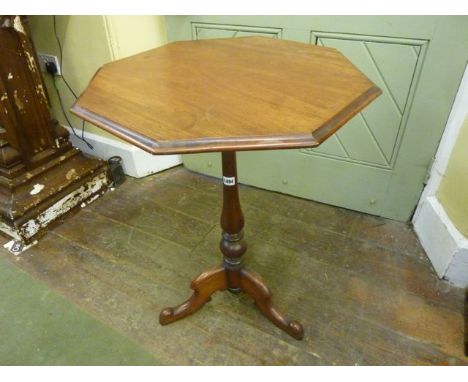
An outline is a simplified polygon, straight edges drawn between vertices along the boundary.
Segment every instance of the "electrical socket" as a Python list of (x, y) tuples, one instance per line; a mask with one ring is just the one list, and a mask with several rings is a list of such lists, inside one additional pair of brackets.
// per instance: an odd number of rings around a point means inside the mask
[(38, 53), (39, 63), (42, 72), (47, 72), (46, 69), (46, 63), (51, 62), (55, 63), (56, 67), (57, 67), (57, 71), (56, 75), (61, 75), (61, 69), (58, 58), (57, 56), (47, 54), (43, 53)]

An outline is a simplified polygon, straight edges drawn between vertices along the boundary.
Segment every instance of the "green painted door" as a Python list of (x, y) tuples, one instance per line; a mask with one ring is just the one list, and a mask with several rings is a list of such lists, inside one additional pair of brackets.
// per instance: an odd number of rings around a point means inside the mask
[[(240, 182), (305, 198), (399, 220), (409, 220), (424, 186), (425, 179), (447, 119), (468, 58), (468, 16), (414, 16), (408, 17), (370, 16), (170, 16), (166, 19), (169, 41), (196, 39), (240, 37), (250, 35), (261, 35), (273, 38), (292, 40), (337, 48), (383, 90), (383, 95), (343, 127), (337, 134), (315, 149), (244, 152), (238, 154), (238, 161)], [(220, 154), (184, 155), (184, 165), (193, 171), (220, 176)]]

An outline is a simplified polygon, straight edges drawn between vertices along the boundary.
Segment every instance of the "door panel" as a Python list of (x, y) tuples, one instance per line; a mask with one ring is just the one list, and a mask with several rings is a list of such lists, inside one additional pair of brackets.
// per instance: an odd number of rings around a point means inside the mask
[(281, 29), (277, 28), (267, 28), (247, 26), (247, 27), (236, 25), (215, 24), (199, 23), (192, 23), (192, 39), (196, 40), (216, 38), (228, 38), (243, 37), (255, 35), (259, 35), (264, 37), (281, 38)]
[(411, 88), (416, 86), (417, 82), (412, 80), (417, 76), (423, 63), (424, 52), (427, 44), (426, 40), (410, 40), (381, 37), (354, 35), (349, 34), (343, 35), (319, 32), (312, 32), (311, 42), (318, 45), (336, 48), (383, 90), (383, 94), (349, 122), (344, 129), (339, 130), (333, 139), (315, 149), (306, 149), (301, 152), (312, 155), (325, 155), (336, 159), (384, 168), (392, 168), (396, 157), (395, 153), (398, 149), (401, 135), (405, 128), (405, 116), (410, 112), (411, 100), (409, 96)]
[[(401, 220), (409, 220), (424, 185), (425, 177), (443, 130), (468, 58), (468, 18), (460, 16), (333, 16), (170, 16), (166, 18), (169, 41), (181, 40), (259, 35), (333, 47), (340, 51), (383, 90), (383, 95), (350, 121), (335, 135), (315, 149), (244, 152), (238, 154), (240, 182), (260, 187), (373, 214)], [(220, 176), (220, 154), (184, 155), (184, 164), (190, 169), (214, 176)]]

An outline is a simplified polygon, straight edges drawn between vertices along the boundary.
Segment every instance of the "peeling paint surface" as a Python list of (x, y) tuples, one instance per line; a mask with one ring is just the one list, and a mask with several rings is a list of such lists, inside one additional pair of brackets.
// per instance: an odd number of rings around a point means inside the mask
[(77, 178), (78, 176), (78, 175), (75, 169), (73, 168), (67, 172), (66, 175), (65, 174), (67, 180), (71, 180)]
[(21, 20), (20, 16), (16, 16), (14, 20), (13, 27), (16, 31), (24, 35), (26, 34), (22, 23)]
[(12, 237), (16, 240), (22, 241), (21, 240), (21, 238), (16, 228), (12, 227), (4, 222), (0, 220), (0, 231), (4, 232), (11, 237)]
[(10, 18), (6, 17), (4, 20), (3, 24), (1, 26), (2, 28), (6, 28), (10, 27)]
[(26, 53), (27, 61), (26, 59), (28, 67), (29, 68), (31, 72), (35, 72), (36, 69), (34, 57), (26, 50), (24, 50), (25, 55)]
[(35, 184), (33, 187), (33, 188), (30, 193), (30, 195), (35, 195), (42, 191), (43, 190), (45, 186), (41, 184)]
[(15, 103), (19, 111), (22, 111), (24, 109), (24, 105), (22, 101), (18, 96), (18, 92), (16, 89), (14, 92), (14, 97)]
[(87, 200), (87, 201), (82, 203), (81, 206), (81, 208), (83, 208), (95, 201), (95, 200), (99, 198), (99, 196), (101, 195), (97, 194), (95, 195)]
[(46, 227), (48, 224), (74, 207), (94, 194), (105, 188), (108, 183), (107, 174), (102, 173), (74, 191), (58, 201), (35, 218), (28, 221), (21, 227), (21, 231), (26, 238), (30, 238), (36, 234), (42, 227)]
[(39, 95), (41, 95), (43, 99), (46, 99), (46, 95), (44, 91), (43, 86), (40, 84), (36, 86), (36, 93)]

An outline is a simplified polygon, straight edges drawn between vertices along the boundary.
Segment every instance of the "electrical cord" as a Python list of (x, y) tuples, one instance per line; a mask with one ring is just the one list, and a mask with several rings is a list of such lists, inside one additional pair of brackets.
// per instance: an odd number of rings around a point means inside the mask
[(68, 88), (75, 98), (76, 99), (78, 98), (76, 94), (72, 88), (66, 80), (64, 76), (63, 63), (63, 50), (62, 45), (58, 36), (56, 25), (56, 17), (57, 16), (53, 15), (53, 26), (55, 38), (57, 42), (59, 49), (59, 61), (62, 73), (62, 78), (64, 82)]
[(51, 75), (53, 76), (53, 85), (56, 91), (59, 101), (60, 106), (63, 114), (68, 124), (71, 128), (74, 135), (78, 137), (79, 137), (76, 132), (67, 115), (65, 112), (63, 102), (59, 91), (57, 85), (55, 75)]
[[(63, 114), (74, 135), (79, 139), (83, 141), (92, 151), (95, 148), (84, 138), (85, 122), (83, 119), (82, 122), (81, 137), (77, 134), (67, 115), (57, 84), (56, 79), (57, 67), (56, 69), (55, 65), (47, 67), (46, 65), (47, 72), (52, 75), (53, 83), (54, 87), (58, 97), (60, 106)], [(76, 100), (78, 98), (76, 94), (72, 88), (66, 80), (64, 76), (63, 63), (63, 50), (62, 45), (58, 36), (56, 26), (56, 17), (57, 16), (53, 15), (53, 25), (54, 33), (59, 49), (59, 64), (61, 68), (61, 76), (63, 81), (66, 85)]]

